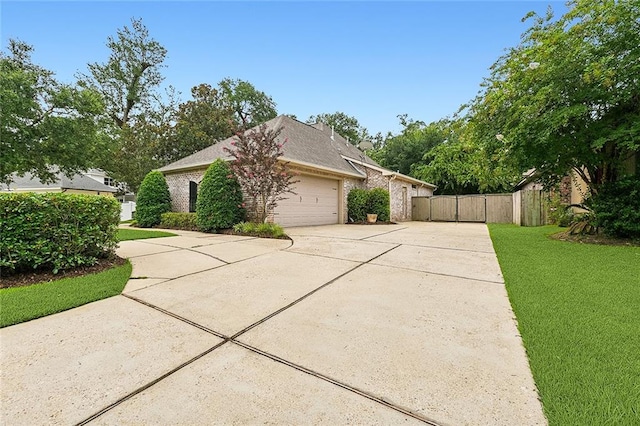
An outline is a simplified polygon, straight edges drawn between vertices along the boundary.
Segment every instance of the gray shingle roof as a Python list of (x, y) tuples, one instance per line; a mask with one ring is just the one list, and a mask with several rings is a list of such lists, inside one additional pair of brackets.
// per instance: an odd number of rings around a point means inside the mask
[[(341, 156), (346, 156), (371, 165), (378, 166), (375, 162), (337, 133), (333, 132), (333, 138), (331, 128), (326, 125), (317, 124), (313, 125), (306, 124), (287, 116), (281, 115), (265, 123), (269, 129), (275, 129), (283, 125), (283, 129), (278, 138), (280, 142), (288, 141), (283, 146), (284, 158), (294, 163), (308, 164), (332, 170), (349, 175), (364, 176), (362, 172), (354, 167)], [(164, 172), (207, 166), (218, 158), (230, 159), (229, 155), (224, 151), (225, 147), (229, 148), (234, 138), (231, 137), (193, 154), (159, 169)]]
[(89, 177), (79, 174), (75, 175), (71, 178), (66, 177), (61, 173), (58, 174), (56, 180), (52, 183), (44, 183), (29, 173), (27, 173), (22, 177), (15, 175), (12, 176), (13, 182), (8, 186), (5, 184), (0, 184), (0, 190), (5, 191), (11, 189), (69, 189), (108, 192), (115, 193), (117, 189), (105, 185)]

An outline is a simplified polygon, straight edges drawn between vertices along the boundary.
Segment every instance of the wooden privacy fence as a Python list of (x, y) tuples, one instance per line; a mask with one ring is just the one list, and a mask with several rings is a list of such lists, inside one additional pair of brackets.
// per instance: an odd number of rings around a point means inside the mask
[(546, 223), (546, 210), (544, 206), (544, 197), (541, 190), (528, 190), (510, 194), (443, 195), (428, 197), (412, 197), (412, 220), (429, 221), (467, 222), (500, 223), (514, 223), (526, 226), (538, 226)]

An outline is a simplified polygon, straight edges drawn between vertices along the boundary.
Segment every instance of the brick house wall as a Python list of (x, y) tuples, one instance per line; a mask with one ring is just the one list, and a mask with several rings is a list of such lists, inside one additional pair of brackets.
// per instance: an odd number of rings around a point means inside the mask
[[(301, 167), (296, 167), (291, 169), (295, 173), (309, 174), (341, 180), (342, 184), (342, 213), (343, 222), (348, 222), (348, 205), (347, 198), (350, 191), (355, 188), (365, 189), (382, 188), (390, 192), (391, 221), (411, 221), (411, 197), (416, 196), (433, 196), (433, 190), (427, 187), (413, 186), (411, 182), (400, 179), (393, 179), (389, 176), (383, 176), (382, 172), (368, 168), (364, 168), (367, 173), (367, 177), (363, 179), (336, 176), (331, 174)], [(189, 186), (190, 180), (200, 185), (207, 168), (202, 169), (165, 174), (171, 198), (171, 209), (175, 212), (189, 212)], [(274, 216), (270, 214), (267, 220), (272, 221)], [(245, 200), (248, 204), (251, 200)], [(404, 195), (406, 190), (406, 200)]]
[(203, 169), (185, 172), (166, 174), (165, 175), (171, 198), (171, 210), (174, 212), (189, 212), (189, 182), (192, 181), (200, 184), (207, 169)]

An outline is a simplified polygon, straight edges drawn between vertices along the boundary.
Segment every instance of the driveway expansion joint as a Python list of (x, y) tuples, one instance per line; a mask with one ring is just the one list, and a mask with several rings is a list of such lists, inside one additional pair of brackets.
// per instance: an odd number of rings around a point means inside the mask
[(404, 227), (400, 228), (389, 231), (374, 235), (366, 237), (360, 238), (359, 240), (363, 241), (368, 239), (370, 238), (374, 238), (379, 236), (384, 235), (403, 230), (408, 229), (407, 227)]
[(442, 426), (442, 424), (419, 414), (409, 409), (393, 403), (382, 397), (379, 397), (335, 379), (313, 370), (279, 357), (237, 340), (231, 339), (230, 342), (246, 349), (252, 352), (292, 368), (296, 370), (307, 374), (332, 384), (349, 391), (399, 412), (405, 415), (413, 418), (431, 426)]
[(228, 340), (224, 340), (203, 352), (188, 360), (159, 377), (133, 391), (104, 408), (78, 423), (75, 426), (84, 426), (102, 415), (135, 396), (141, 393), (180, 370), (184, 368), (228, 342)]

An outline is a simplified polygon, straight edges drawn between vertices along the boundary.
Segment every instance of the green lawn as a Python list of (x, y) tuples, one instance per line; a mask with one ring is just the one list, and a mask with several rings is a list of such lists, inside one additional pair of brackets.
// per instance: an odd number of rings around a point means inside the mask
[(118, 228), (118, 237), (119, 241), (135, 240), (142, 239), (154, 238), (163, 237), (176, 236), (176, 234), (168, 232), (162, 231), (147, 230), (135, 229), (130, 229)]
[(128, 261), (126, 264), (95, 274), (72, 278), (66, 278), (50, 282), (35, 284), (30, 286), (9, 288), (0, 290), (0, 327), (4, 327), (70, 309), (84, 304), (116, 295), (121, 293), (131, 274), (131, 265)]
[(511, 303), (516, 314), (533, 373), (550, 425), (640, 425), (640, 247), (600, 246), (551, 240), (547, 236), (561, 229), (549, 226), (531, 228), (493, 224), (489, 228), (504, 276)]
[[(120, 294), (131, 274), (131, 266), (128, 261), (127, 264), (95, 274), (72, 278), (68, 278), (21, 287), (0, 289), (0, 328), (70, 309), (84, 304)], [(169, 232), (132, 229), (118, 229), (118, 237), (120, 241), (171, 236), (177, 235)]]

